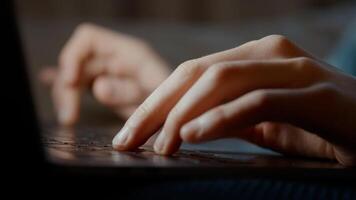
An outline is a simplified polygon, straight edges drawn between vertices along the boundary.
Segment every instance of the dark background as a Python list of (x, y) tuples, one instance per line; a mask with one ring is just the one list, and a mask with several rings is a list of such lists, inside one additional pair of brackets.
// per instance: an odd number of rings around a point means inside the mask
[(101, 1), (91, 0), (78, 0), (74, 1), (66, 0), (62, 1), (56, 0), (40, 0), (34, 1), (28, 0), (17, 3), (26, 16), (41, 18), (86, 17), (100, 17), (123, 18), (139, 20), (144, 19), (153, 19), (179, 21), (194, 21), (198, 22), (207, 21), (222, 22), (229, 21), (244, 20), (248, 18), (254, 18), (278, 16), (287, 14), (308, 8), (324, 8), (344, 1), (346, 0), (290, 0), (286, 1), (280, 0), (271, 0), (267, 1), (255, 0), (187, 0), (105, 0)]

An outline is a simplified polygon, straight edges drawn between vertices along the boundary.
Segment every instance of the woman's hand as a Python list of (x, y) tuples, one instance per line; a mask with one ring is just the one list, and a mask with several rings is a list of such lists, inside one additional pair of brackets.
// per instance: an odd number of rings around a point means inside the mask
[(167, 64), (150, 48), (148, 44), (141, 40), (121, 33), (117, 33), (91, 24), (83, 24), (78, 27), (63, 49), (60, 56), (58, 69), (50, 68), (43, 70), (41, 74), (41, 79), (51, 85), (54, 103), (58, 116), (59, 122), (64, 125), (73, 125), (79, 118), (80, 98), (83, 90), (88, 88), (92, 91), (96, 99), (101, 103), (112, 108), (120, 117), (128, 118), (137, 107), (169, 74)]
[(144, 143), (156, 132), (160, 130), (159, 135), (154, 144), (155, 151), (160, 154), (168, 155), (177, 151), (182, 140), (193, 143), (229, 137), (239, 137), (261, 146), (273, 149), (282, 153), (324, 158), (336, 159), (341, 163), (347, 165), (356, 164), (356, 79), (340, 72), (334, 68), (318, 60), (298, 47), (283, 36), (274, 35), (250, 42), (236, 48), (185, 62), (178, 67), (138, 108), (128, 120), (123, 128), (113, 140), (113, 147), (118, 150), (128, 150), (136, 148)]

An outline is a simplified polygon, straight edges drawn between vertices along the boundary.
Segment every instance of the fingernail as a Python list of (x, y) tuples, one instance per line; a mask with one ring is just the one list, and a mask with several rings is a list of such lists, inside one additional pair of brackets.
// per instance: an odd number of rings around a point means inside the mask
[(198, 136), (197, 134), (200, 129), (201, 129), (201, 125), (200, 120), (195, 120), (193, 121), (188, 123), (182, 127), (180, 131), (180, 136), (181, 134), (182, 139), (186, 139), (189, 140), (197, 137)]
[(129, 134), (130, 134), (130, 129), (127, 127), (123, 127), (120, 131), (114, 138), (112, 142), (113, 148), (116, 149), (120, 150), (125, 148), (125, 144)]
[(154, 146), (154, 151), (159, 154), (162, 154), (164, 149), (165, 143), (164, 145), (165, 141), (164, 137), (164, 133), (162, 130), (162, 133), (161, 131), (156, 139)]

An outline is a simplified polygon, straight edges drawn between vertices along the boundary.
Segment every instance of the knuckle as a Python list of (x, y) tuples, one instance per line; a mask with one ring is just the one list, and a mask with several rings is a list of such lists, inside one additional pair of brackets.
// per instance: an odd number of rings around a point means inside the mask
[(198, 60), (197, 59), (194, 59), (186, 61), (179, 65), (178, 69), (178, 73), (182, 75), (181, 76), (185, 77), (190, 76), (194, 76), (202, 72), (202, 68)]
[(77, 44), (78, 41), (81, 40), (85, 41), (86, 40), (90, 40), (90, 38), (92, 35), (95, 29), (95, 25), (88, 23), (82, 23), (75, 28), (74, 32), (71, 37), (67, 42), (67, 43), (63, 48), (60, 53), (59, 58), (59, 62), (61, 65), (65, 63), (70, 57), (71, 55), (71, 50), (72, 50), (74, 45)]
[(72, 37), (71, 40), (89, 40), (94, 36), (92, 35), (97, 34), (99, 28), (96, 25), (88, 23), (83, 23), (79, 25), (78, 25), (74, 32)]
[(324, 75), (322, 68), (320, 68), (318, 63), (314, 60), (312, 58), (306, 57), (298, 57), (300, 58), (296, 58), (296, 62), (295, 63), (294, 68), (298, 74), (302, 74), (300, 75), (306, 76), (313, 80), (318, 79), (320, 79), (325, 76)]
[(276, 142), (276, 141), (280, 141), (280, 146), (285, 146), (285, 144), (281, 138), (281, 135), (283, 135), (282, 131), (283, 131), (282, 125), (277, 123), (269, 122), (265, 122), (263, 125), (262, 140), (265, 145), (273, 147), (278, 146)]
[(218, 63), (220, 64), (215, 64), (210, 67), (209, 68), (206, 72), (206, 75), (209, 80), (209, 82), (213, 84), (214, 85), (218, 84), (222, 82), (227, 79), (227, 77), (229, 73), (229, 67), (227, 64), (223, 63)]
[(303, 77), (302, 79), (298, 78), (300, 80), (296, 82), (297, 85), (308, 86), (309, 86), (315, 83), (319, 83), (324, 81), (326, 80), (328, 76), (327, 71), (323, 70), (323, 69), (318, 62), (312, 58), (308, 57), (295, 57), (297, 58), (293, 58), (289, 59), (288, 69), (291, 73), (295, 74), (296, 77)]
[(271, 93), (266, 90), (258, 90), (254, 92), (253, 93), (253, 99), (255, 104), (255, 108), (259, 110), (265, 110), (269, 108), (271, 103), (271, 99), (272, 97)]
[[(264, 124), (265, 128), (264, 126), (265, 130), (264, 131), (268, 134), (266, 135), (273, 136), (277, 136), (275, 135), (282, 132), (282, 125), (277, 123), (269, 123), (271, 122)], [(269, 134), (272, 133), (274, 134)]]
[(336, 85), (328, 82), (329, 83), (325, 83), (319, 84), (319, 86), (317, 88), (318, 92), (317, 93), (318, 96), (324, 99), (328, 99), (328, 101), (332, 101), (336, 97), (338, 93), (338, 89)]
[(86, 28), (77, 28), (77, 29), (73, 35), (72, 39), (71, 37), (72, 43), (76, 43), (72, 41), (80, 42), (78, 41), (85, 42), (89, 41), (93, 38), (94, 32), (95, 34), (94, 28), (84, 27)]
[(80, 24), (76, 27), (76, 28), (74, 32), (78, 34), (81, 34), (85, 33), (83, 34), (90, 32), (94, 30), (96, 26), (93, 24), (88, 22), (84, 22)]
[(296, 58), (298, 63), (303, 66), (307, 65), (311, 65), (314, 64), (314, 60), (312, 58), (306, 57), (298, 57), (300, 58)]
[(271, 35), (261, 39), (261, 42), (263, 45), (268, 44), (269, 50), (270, 51), (275, 53), (284, 55), (287, 52), (286, 49), (293, 49), (293, 45), (291, 41), (286, 37), (282, 35)]
[(315, 63), (311, 58), (307, 57), (300, 57), (295, 59), (295, 65), (294, 65), (296, 70), (302, 72), (309, 72), (311, 68), (312, 69), (315, 64)]
[(289, 44), (290, 43), (289, 39), (285, 36), (281, 35), (269, 35), (271, 36), (267, 36), (266, 39), (267, 40), (271, 42), (277, 46), (284, 46)]

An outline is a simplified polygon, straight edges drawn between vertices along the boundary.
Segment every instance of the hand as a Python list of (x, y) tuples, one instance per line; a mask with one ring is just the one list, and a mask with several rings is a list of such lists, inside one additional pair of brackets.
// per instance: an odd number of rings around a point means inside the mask
[(79, 120), (80, 97), (84, 89), (88, 88), (93, 91), (94, 97), (101, 103), (111, 108), (119, 115), (127, 119), (141, 102), (170, 74), (166, 63), (142, 40), (120, 33), (116, 33), (94, 25), (89, 24), (85, 24), (78, 27), (63, 49), (59, 59), (59, 68), (55, 70), (51, 68), (43, 70), (41, 74), (41, 79), (45, 82), (50, 83), (52, 87), (53, 98), (59, 121), (62, 125), (72, 125)]
[(336, 159), (341, 163), (347, 165), (356, 164), (356, 79), (340, 72), (334, 68), (318, 60), (298, 47), (283, 36), (274, 35), (250, 42), (236, 48), (185, 62), (178, 67), (138, 108), (128, 120), (123, 128), (113, 140), (113, 147), (118, 150), (130, 150), (142, 145), (145, 141), (162, 127), (154, 145), (155, 151), (160, 154), (168, 155), (177, 151), (182, 140), (193, 143), (229, 137), (237, 137), (247, 140), (263, 147), (270, 148), (283, 153), (313, 157)]

